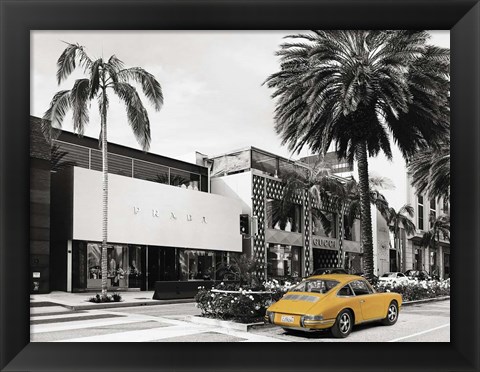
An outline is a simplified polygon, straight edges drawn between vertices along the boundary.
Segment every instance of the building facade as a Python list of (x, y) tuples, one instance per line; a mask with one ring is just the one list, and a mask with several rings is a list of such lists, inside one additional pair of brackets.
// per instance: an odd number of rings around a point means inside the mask
[[(286, 222), (274, 221), (272, 210), (276, 201), (281, 200), (283, 191), (282, 175), (295, 169), (299, 171), (305, 170), (309, 165), (299, 162), (294, 162), (256, 148), (252, 147), (208, 159), (211, 172), (211, 189), (213, 193), (222, 195), (239, 200), (242, 206), (242, 213), (254, 218), (256, 229), (243, 239), (243, 251), (256, 259), (259, 265), (258, 275), (262, 278), (291, 277), (303, 277), (309, 275), (317, 268), (337, 266), (339, 259), (343, 261), (348, 269), (353, 272), (361, 272), (360, 232), (358, 219), (349, 229), (340, 229), (338, 212), (327, 205), (317, 205), (306, 191), (295, 196), (292, 201), (293, 206)], [(313, 211), (318, 208), (331, 222), (330, 228), (326, 229)]]
[(40, 119), (32, 117), (30, 125), (30, 237), (30, 289), (32, 293), (50, 293), (50, 287), (51, 272), (50, 268), (50, 200), (51, 164), (51, 154), (50, 147), (46, 142), (40, 129)]
[[(125, 290), (153, 290), (156, 281), (175, 281), (214, 280), (217, 268), (227, 259), (229, 254), (240, 254), (242, 250), (242, 239), (239, 228), (240, 203), (236, 200), (209, 193), (209, 173), (205, 167), (109, 143), (108, 251), (108, 289)], [(51, 227), (50, 260), (52, 275), (52, 289), (72, 292), (100, 290), (101, 284), (102, 175), (101, 168), (101, 153), (96, 139), (79, 136), (63, 131), (53, 144), (63, 156), (61, 161), (70, 165), (52, 173), (51, 192)]]
[[(275, 211), (284, 194), (283, 176), (293, 171), (306, 172), (319, 160), (315, 155), (295, 162), (253, 147), (213, 157), (195, 153), (189, 162), (153, 154), (114, 144), (108, 144), (109, 196), (107, 267), (109, 289), (124, 290), (153, 290), (156, 282), (181, 282), (224, 279), (219, 270), (230, 262), (230, 258), (243, 253), (256, 260), (260, 279), (305, 277), (322, 267), (336, 267), (340, 263), (351, 273), (363, 272), (359, 219), (348, 225), (342, 213), (327, 202), (317, 203), (306, 190), (294, 194), (283, 219), (275, 217)], [(31, 117), (31, 215), (31, 293), (47, 293), (52, 290), (73, 291), (98, 291), (101, 286), (102, 167), (98, 140), (64, 132), (51, 145), (46, 143), (40, 130), (40, 119)], [(414, 206), (417, 231), (413, 236), (407, 236), (402, 228), (398, 248), (385, 220), (378, 211), (372, 210), (372, 218), (375, 272), (378, 276), (388, 271), (425, 270), (444, 279), (450, 276), (450, 243), (442, 237), (434, 247), (422, 247), (420, 243), (423, 233), (431, 228), (430, 218), (449, 213), (448, 204), (440, 200), (430, 200), (427, 195), (417, 195), (405, 167), (390, 164), (388, 169), (375, 157), (370, 164), (371, 176), (380, 168), (380, 174), (393, 179), (397, 190), (380, 190), (397, 210), (406, 203)], [(323, 160), (339, 179), (356, 178), (356, 164), (336, 159), (336, 154), (328, 154)], [(241, 216), (248, 216), (248, 231), (241, 232)]]

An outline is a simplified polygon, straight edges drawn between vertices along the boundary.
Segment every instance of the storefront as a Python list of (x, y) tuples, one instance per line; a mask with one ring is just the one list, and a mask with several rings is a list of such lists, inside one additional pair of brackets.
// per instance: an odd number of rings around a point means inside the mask
[[(240, 203), (236, 200), (191, 189), (175, 187), (159, 183), (110, 174), (109, 183), (108, 243), (107, 254), (107, 284), (110, 289), (129, 290), (153, 290), (155, 281), (182, 281), (215, 279), (217, 269), (230, 253), (242, 253), (242, 240), (239, 229)], [(55, 202), (56, 215), (54, 219), (55, 235), (54, 251), (60, 266), (64, 267), (65, 290), (70, 291), (100, 290), (102, 281), (101, 234), (102, 217), (101, 188), (101, 172), (76, 167), (72, 167), (56, 175), (53, 183), (55, 188), (62, 188), (61, 199)], [(60, 203), (63, 199), (71, 202)]]
[[(132, 289), (143, 290), (153, 290), (156, 281), (215, 280), (219, 277), (218, 272), (222, 267), (222, 263), (226, 263), (229, 252), (217, 251), (182, 249), (178, 248), (121, 244), (110, 244), (107, 249), (107, 282), (108, 288), (122, 290)], [(100, 290), (102, 278), (101, 263), (101, 243), (95, 242), (74, 241), (72, 245), (72, 267), (73, 291), (92, 290)]]

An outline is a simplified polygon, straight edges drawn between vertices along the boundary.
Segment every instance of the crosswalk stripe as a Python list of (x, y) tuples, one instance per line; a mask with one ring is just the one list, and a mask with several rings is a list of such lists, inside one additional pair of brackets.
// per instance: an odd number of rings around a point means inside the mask
[(66, 330), (71, 330), (104, 326), (125, 323), (141, 322), (145, 320), (143, 319), (130, 317), (128, 318), (117, 318), (109, 319), (78, 321), (74, 321), (62, 323), (56, 323), (32, 325), (30, 327), (30, 333), (52, 332)]
[(31, 322), (32, 321), (37, 320), (58, 319), (69, 318), (81, 317), (90, 314), (84, 311), (78, 312), (72, 311), (70, 312), (66, 312), (58, 314), (47, 314), (49, 315), (43, 314), (34, 314), (36, 315), (30, 317)]
[(185, 326), (172, 326), (170, 327), (154, 328), (146, 330), (122, 332), (116, 333), (113, 335), (99, 335), (63, 340), (60, 342), (145, 342), (162, 339), (195, 334), (207, 330), (202, 327), (195, 327), (185, 328)]

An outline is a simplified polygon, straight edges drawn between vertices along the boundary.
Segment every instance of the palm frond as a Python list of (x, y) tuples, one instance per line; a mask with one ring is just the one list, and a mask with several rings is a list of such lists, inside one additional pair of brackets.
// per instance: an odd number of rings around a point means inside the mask
[(75, 83), (71, 91), (70, 96), (71, 105), (73, 110), (73, 124), (74, 132), (78, 133), (79, 135), (83, 135), (85, 127), (88, 123), (89, 119), (89, 114), (88, 107), (90, 88), (90, 79), (78, 79)]
[(92, 62), (84, 50), (84, 47), (76, 44), (67, 43), (67, 46), (60, 56), (57, 62), (57, 79), (58, 85), (69, 76), (77, 66), (77, 64), (87, 70), (90, 66)]
[(113, 90), (124, 103), (126, 107), (128, 122), (130, 125), (137, 140), (144, 150), (148, 150), (150, 143), (150, 124), (147, 112), (142, 103), (136, 89), (127, 83), (118, 82), (113, 84)]
[(63, 90), (56, 93), (52, 99), (49, 109), (43, 115), (41, 128), (43, 133), (46, 138), (50, 141), (55, 138), (60, 134), (59, 129), (61, 129), (64, 117), (71, 106), (70, 90)]
[(102, 71), (103, 67), (103, 61), (100, 57), (92, 63), (90, 69), (90, 88), (89, 97), (90, 99), (94, 98), (97, 94), (100, 88), (101, 80), (101, 76), (104, 72)]
[(163, 96), (162, 89), (159, 83), (154, 76), (143, 69), (138, 67), (133, 68), (129, 68), (118, 72), (118, 78), (120, 82), (127, 82), (130, 80), (140, 83), (142, 88), (143, 92), (147, 98), (153, 105), (158, 112), (163, 104)]

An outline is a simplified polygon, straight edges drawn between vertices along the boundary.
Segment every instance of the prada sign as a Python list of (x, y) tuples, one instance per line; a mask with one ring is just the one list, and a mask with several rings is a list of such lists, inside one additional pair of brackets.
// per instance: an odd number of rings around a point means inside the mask
[(325, 237), (316, 236), (312, 236), (312, 244), (313, 248), (328, 249), (335, 250), (337, 249), (336, 244), (337, 243), (336, 239)]

